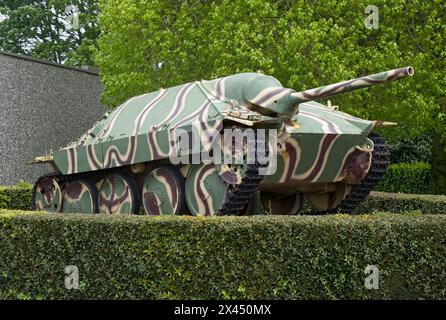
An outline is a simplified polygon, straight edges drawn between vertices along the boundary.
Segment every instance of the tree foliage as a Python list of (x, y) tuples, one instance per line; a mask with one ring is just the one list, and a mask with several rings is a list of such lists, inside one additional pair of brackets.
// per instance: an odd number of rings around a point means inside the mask
[(4, 19), (0, 23), (0, 49), (7, 51), (34, 56), (56, 62), (74, 65), (94, 64), (93, 55), (96, 49), (99, 34), (98, 17), (98, 0), (0, 0), (0, 13)]
[(244, 0), (201, 1), (121, 0), (103, 0), (101, 19), (104, 32), (100, 40), (100, 50), (97, 59), (106, 88), (103, 101), (114, 107), (132, 95), (203, 78), (211, 78), (244, 71), (259, 71), (276, 76), (285, 86), (301, 90), (412, 64), (416, 70), (414, 78), (331, 98), (334, 104), (339, 104), (341, 109), (362, 117), (398, 121), (400, 126), (385, 133), (389, 136), (417, 135), (429, 128), (444, 126), (445, 84), (446, 11), (444, 1), (396, 0), (389, 3), (383, 0), (373, 2), (379, 9), (380, 24), (377, 30), (365, 28), (364, 22), (366, 15), (364, 11), (370, 1), (284, 1)]
[(372, 2), (379, 10), (379, 29), (367, 29), (364, 23), (367, 16), (365, 10), (371, 1), (363, 0), (316, 1), (270, 0), (101, 0), (101, 20), (103, 32), (99, 40), (100, 51), (96, 57), (105, 86), (103, 102), (112, 106), (118, 105), (130, 96), (203, 78), (207, 79), (245, 71), (258, 71), (275, 76), (287, 87), (302, 90), (399, 67), (411, 65), (416, 69), (413, 78), (333, 97), (332, 102), (342, 110), (364, 118), (399, 122), (399, 127), (382, 129), (387, 138), (393, 140), (418, 136), (429, 131), (435, 138), (433, 171), (444, 179), (437, 179), (436, 193), (446, 191), (446, 67), (446, 3), (442, 0), (377, 0)]

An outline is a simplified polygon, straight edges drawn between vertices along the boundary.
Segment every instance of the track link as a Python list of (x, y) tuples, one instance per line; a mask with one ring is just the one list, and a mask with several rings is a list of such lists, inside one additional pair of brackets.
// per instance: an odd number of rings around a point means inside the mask
[[(219, 211), (219, 215), (240, 215), (242, 211), (248, 203), (253, 197), (257, 191), (259, 185), (265, 176), (259, 174), (259, 169), (267, 166), (269, 164), (261, 165), (258, 161), (256, 152), (256, 160), (254, 164), (247, 164), (245, 175), (242, 179), (241, 183), (229, 190), (224, 203), (222, 205)], [(265, 156), (268, 156), (268, 144), (266, 140), (261, 142), (265, 147), (266, 152)], [(259, 140), (256, 138), (255, 142), (259, 145)]]

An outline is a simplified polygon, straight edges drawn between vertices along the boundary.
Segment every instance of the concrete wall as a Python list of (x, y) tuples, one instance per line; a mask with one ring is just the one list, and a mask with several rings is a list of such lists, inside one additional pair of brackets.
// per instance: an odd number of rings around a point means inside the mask
[(51, 166), (46, 164), (34, 165), (24, 164), (39, 155), (45, 155), (45, 150), (51, 149), (55, 150), (66, 145), (80, 136), (96, 121), (106, 112), (106, 108), (100, 105), (99, 99), (103, 88), (97, 73), (79, 68), (73, 68), (38, 60), (0, 52), (0, 185), (10, 185), (15, 184), (21, 179), (32, 183), (41, 175), (52, 171)]

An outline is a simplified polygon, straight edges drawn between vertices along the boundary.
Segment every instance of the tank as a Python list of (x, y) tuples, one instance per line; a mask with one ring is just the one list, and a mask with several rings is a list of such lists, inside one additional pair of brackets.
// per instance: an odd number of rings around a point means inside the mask
[(298, 214), (306, 202), (315, 213), (352, 212), (383, 177), (389, 164), (389, 149), (383, 138), (373, 131), (376, 127), (395, 124), (389, 122), (361, 119), (342, 112), (328, 101), (327, 106), (314, 101), (319, 99), (412, 76), (414, 71), (412, 67), (405, 67), (299, 92), (284, 87), (273, 77), (258, 73), (241, 73), (208, 81), (201, 80), (133, 97), (112, 111), (107, 113), (77, 140), (58, 150), (33, 159), (32, 164), (49, 163), (53, 168), (53, 172), (39, 178), (33, 188), (33, 209), (47, 212), (167, 215), (244, 215), (257, 213), (257, 202), (262, 204), (264, 214)]

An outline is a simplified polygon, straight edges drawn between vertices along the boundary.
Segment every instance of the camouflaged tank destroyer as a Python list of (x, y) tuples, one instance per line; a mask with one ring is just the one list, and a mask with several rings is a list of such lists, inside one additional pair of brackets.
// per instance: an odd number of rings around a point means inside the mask
[[(257, 193), (265, 210), (273, 214), (297, 214), (306, 199), (315, 212), (352, 212), (384, 175), (389, 163), (389, 150), (384, 140), (372, 129), (390, 123), (360, 119), (342, 112), (336, 108), (313, 102), (318, 99), (411, 76), (414, 68), (406, 67), (299, 92), (285, 88), (273, 77), (257, 73), (241, 73), (209, 81), (197, 81), (133, 97), (111, 112), (107, 113), (76, 141), (48, 155), (36, 158), (32, 163), (50, 163), (56, 172), (40, 177), (33, 188), (33, 209), (55, 212), (108, 213), (143, 213), (151, 215), (175, 215), (179, 214), (208, 215), (220, 214), (241, 215), (255, 212)], [(178, 161), (179, 152), (178, 143), (189, 142), (180, 155), (190, 160), (197, 154), (217, 155), (229, 152), (241, 154), (241, 163), (215, 163), (196, 156), (197, 161)], [(254, 144), (243, 137), (241, 144), (225, 147), (219, 135), (224, 129), (238, 130), (243, 135), (250, 130), (254, 132)], [(252, 161), (246, 161), (250, 146), (259, 149), (268, 145), (264, 154), (275, 161), (275, 169), (265, 173), (270, 161), (261, 163), (260, 157), (255, 156)], [(187, 133), (185, 138), (178, 137), (177, 132)], [(258, 134), (260, 128), (269, 134)]]

